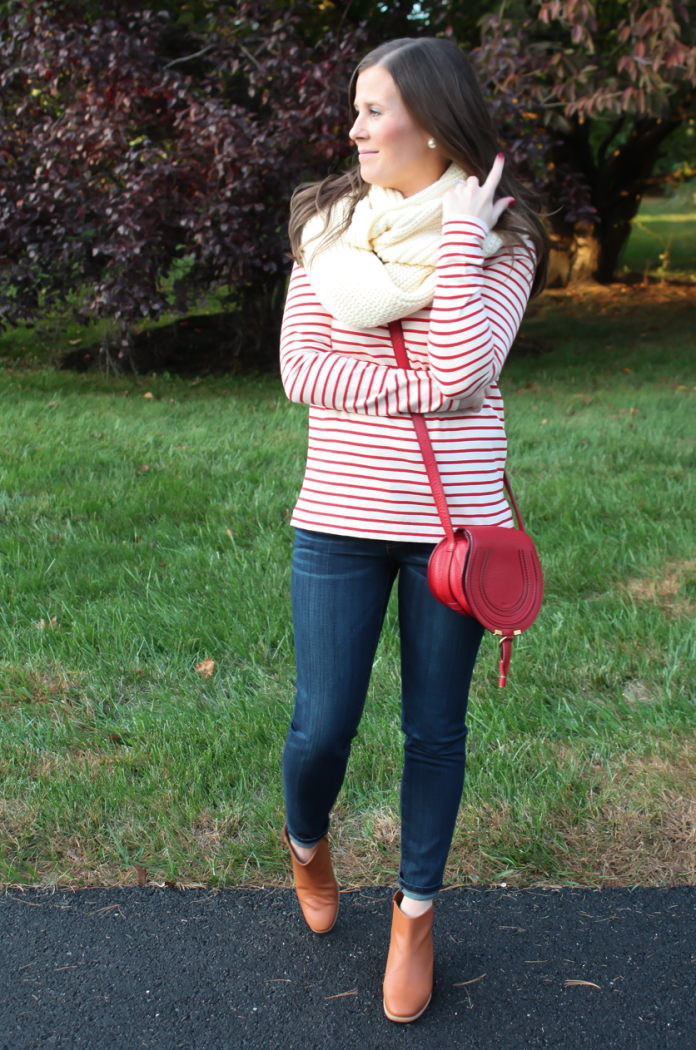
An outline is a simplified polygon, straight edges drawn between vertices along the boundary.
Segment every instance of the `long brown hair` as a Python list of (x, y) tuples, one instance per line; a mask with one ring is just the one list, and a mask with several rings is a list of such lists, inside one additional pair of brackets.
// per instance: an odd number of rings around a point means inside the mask
[[(363, 58), (353, 73), (349, 88), (350, 110), (353, 114), (357, 78), (363, 70), (376, 65), (386, 68), (392, 77), (408, 112), (419, 125), (434, 137), (448, 158), (482, 183), (487, 176), (500, 149), (495, 130), (472, 65), (462, 50), (454, 42), (439, 38), (423, 37), (399, 39), (383, 44)], [(349, 226), (355, 206), (370, 190), (356, 166), (344, 173), (330, 175), (321, 182), (298, 187), (292, 197), (289, 233), (292, 255), (300, 262), (302, 229), (307, 221), (318, 212), (326, 211), (325, 232), (329, 229), (332, 209), (341, 198), (349, 195), (353, 201), (342, 223), (330, 231), (329, 240), (336, 238)], [(549, 249), (548, 237), (538, 214), (540, 207), (537, 195), (518, 180), (506, 166), (497, 189), (497, 197), (512, 196), (516, 203), (504, 211), (496, 227), (507, 242), (524, 247), (526, 237), (533, 243), (536, 254), (536, 271), (531, 294), (537, 295), (545, 286)]]

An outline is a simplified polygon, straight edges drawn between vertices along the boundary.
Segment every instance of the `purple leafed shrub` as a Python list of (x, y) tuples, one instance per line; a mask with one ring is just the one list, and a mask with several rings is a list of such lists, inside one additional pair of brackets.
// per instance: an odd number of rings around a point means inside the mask
[(310, 47), (298, 33), (301, 2), (263, 25), (264, 3), (244, 3), (234, 13), (234, 34), (219, 20), (207, 39), (204, 69), (195, 78), (167, 54), (167, 17), (144, 12), (87, 24), (79, 18), (79, 4), (21, 3), (3, 20), (0, 57), (0, 325), (20, 321), (68, 303), (81, 320), (115, 319), (126, 333), (137, 320), (157, 318), (172, 306), (181, 314), (211, 288), (227, 287), (235, 310), (229, 321), (258, 351), (277, 330), (288, 269), (286, 227), (290, 195), (300, 181), (320, 177), (352, 152), (347, 138), (345, 87), (363, 35), (360, 28), (338, 34), (328, 31)]

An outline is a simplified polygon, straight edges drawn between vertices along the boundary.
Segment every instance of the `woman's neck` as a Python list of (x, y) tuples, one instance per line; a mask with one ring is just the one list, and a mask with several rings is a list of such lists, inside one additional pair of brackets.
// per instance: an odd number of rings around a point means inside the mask
[(410, 177), (406, 176), (402, 179), (395, 180), (400, 184), (387, 187), (401, 193), (402, 197), (405, 199), (412, 197), (425, 190), (439, 181), (449, 168), (451, 162), (447, 161), (443, 168), (442, 161), (427, 171), (420, 171), (415, 173)]

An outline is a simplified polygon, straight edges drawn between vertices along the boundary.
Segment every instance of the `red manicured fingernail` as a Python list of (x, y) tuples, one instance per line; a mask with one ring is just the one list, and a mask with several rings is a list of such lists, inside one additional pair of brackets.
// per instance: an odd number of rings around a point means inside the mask
[(501, 160), (504, 159), (504, 155), (502, 151), (498, 153), (497, 158), (497, 159)]
[(510, 203), (515, 203), (515, 198), (511, 198), (513, 197), (509, 198)]

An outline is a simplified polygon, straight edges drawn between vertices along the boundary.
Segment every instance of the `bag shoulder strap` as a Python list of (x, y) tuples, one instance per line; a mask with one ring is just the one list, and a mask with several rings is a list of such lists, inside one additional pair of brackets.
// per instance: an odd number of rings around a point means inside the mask
[[(438, 513), (447, 538), (452, 540), (454, 533), (444, 489), (424, 416), (418, 413), (410, 413), (414, 426)], [(407, 371), (410, 367), (406, 350), (401, 321), (397, 320), (389, 323), (389, 329), (397, 365)], [(515, 513), (520, 531), (525, 531), (506, 471), (502, 478)]]

